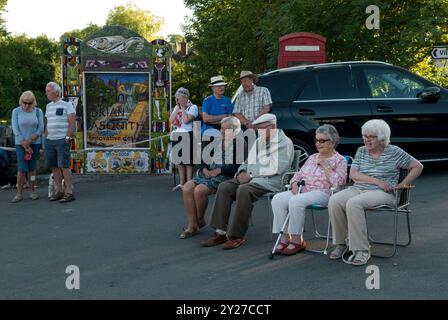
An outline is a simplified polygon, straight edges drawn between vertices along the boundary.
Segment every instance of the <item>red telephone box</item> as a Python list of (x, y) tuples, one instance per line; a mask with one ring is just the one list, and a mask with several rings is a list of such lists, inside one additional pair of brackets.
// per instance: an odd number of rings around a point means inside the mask
[(320, 63), (326, 63), (326, 38), (316, 34), (305, 32), (301, 32), (299, 33), (293, 33), (283, 36), (279, 40), (278, 68), (284, 68), (293, 66)]

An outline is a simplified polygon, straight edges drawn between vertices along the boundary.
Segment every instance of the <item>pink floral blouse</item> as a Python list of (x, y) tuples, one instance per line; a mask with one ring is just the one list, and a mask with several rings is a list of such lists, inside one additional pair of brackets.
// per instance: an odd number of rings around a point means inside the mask
[(318, 190), (329, 194), (331, 193), (330, 188), (333, 187), (337, 188), (340, 185), (345, 183), (347, 178), (347, 162), (345, 158), (338, 153), (327, 159), (326, 159), (331, 169), (332, 173), (327, 177), (322, 166), (318, 163), (319, 157), (319, 153), (315, 153), (309, 157), (302, 167), (294, 176), (291, 180), (290, 183), (303, 180), (305, 181), (305, 185), (302, 190), (302, 192), (308, 192)]

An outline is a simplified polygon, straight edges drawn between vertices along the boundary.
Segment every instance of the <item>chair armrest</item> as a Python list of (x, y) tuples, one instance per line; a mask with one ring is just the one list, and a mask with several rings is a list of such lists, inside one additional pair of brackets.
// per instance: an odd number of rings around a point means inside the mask
[(405, 185), (398, 187), (399, 186), (392, 188), (395, 190), (405, 190), (415, 188), (415, 186), (413, 185)]

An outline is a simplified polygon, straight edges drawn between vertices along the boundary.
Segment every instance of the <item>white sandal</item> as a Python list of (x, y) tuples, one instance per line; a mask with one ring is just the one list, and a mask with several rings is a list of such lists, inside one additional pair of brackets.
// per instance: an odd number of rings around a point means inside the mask
[(366, 250), (358, 250), (360, 251), (355, 251), (349, 258), (348, 260), (350, 261), (352, 265), (357, 266), (365, 265), (367, 263), (371, 256), (370, 251)]
[(183, 190), (183, 185), (179, 184), (178, 185), (172, 188), (173, 193), (174, 192), (179, 190)]
[(347, 246), (345, 245), (337, 245), (333, 251), (329, 254), (329, 259), (334, 260), (340, 259), (346, 251), (347, 250)]

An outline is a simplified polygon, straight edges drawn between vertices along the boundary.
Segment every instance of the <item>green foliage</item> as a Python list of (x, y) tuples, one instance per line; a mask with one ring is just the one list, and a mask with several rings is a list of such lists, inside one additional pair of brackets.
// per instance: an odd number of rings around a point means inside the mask
[[(311, 32), (319, 34), (327, 38), (327, 51), (328, 61), (373, 60), (385, 61), (412, 70), (442, 85), (447, 85), (446, 71), (434, 67), (429, 58), (431, 49), (435, 44), (448, 43), (448, 0), (418, 0), (414, 1), (386, 0), (373, 3), (369, 0), (275, 0), (267, 1), (245, 0), (185, 0), (186, 6), (193, 10), (193, 15), (185, 26), (186, 38), (199, 56), (185, 64), (184, 71), (195, 76), (188, 81), (193, 88), (197, 82), (204, 84), (197, 94), (203, 96), (207, 94), (206, 83), (211, 75), (222, 74), (230, 83), (228, 91), (233, 91), (239, 84), (237, 80), (239, 71), (247, 69), (257, 73), (276, 68), (278, 52), (278, 40), (281, 36), (295, 32)], [(380, 10), (380, 30), (370, 30), (364, 25), (370, 14), (365, 12), (367, 7), (372, 4), (377, 5)]]
[(126, 27), (136, 32), (142, 36), (149, 41), (153, 40), (155, 34), (159, 32), (163, 23), (163, 18), (153, 15), (151, 12), (141, 9), (130, 3), (129, 3), (124, 6), (119, 6), (115, 7), (112, 11), (110, 11), (105, 25), (118, 25)]
[(8, 0), (0, 0), (0, 37), (6, 36), (7, 32), (5, 26), (4, 27), (5, 21), (2, 16), (2, 12), (6, 10), (3, 9), (6, 7), (7, 1)]
[(34, 39), (27, 38), (25, 35), (14, 37), (6, 37), (0, 41), (0, 118), (9, 118), (11, 110), (18, 105), (18, 101), (22, 91), (31, 90), (35, 95), (39, 106), (45, 108), (47, 101), (45, 94), (45, 85), (50, 81), (60, 81), (60, 79), (55, 79), (55, 72), (59, 63), (59, 53), (57, 44), (45, 36), (40, 36)]
[(83, 40), (87, 39), (96, 32), (101, 29), (101, 27), (95, 24), (90, 23), (86, 28), (80, 29), (76, 29), (71, 31), (65, 32), (61, 38), (70, 37), (79, 38), (77, 39)]

